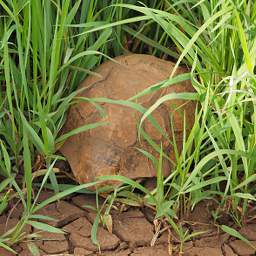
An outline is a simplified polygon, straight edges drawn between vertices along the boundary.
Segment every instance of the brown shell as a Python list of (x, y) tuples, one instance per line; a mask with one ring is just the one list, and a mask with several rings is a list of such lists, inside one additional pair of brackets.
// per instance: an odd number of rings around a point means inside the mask
[[(157, 157), (157, 155), (145, 140), (139, 142), (137, 136), (137, 126), (142, 114), (131, 108), (124, 106), (106, 103), (100, 103), (106, 115), (102, 115), (94, 105), (88, 102), (82, 102), (71, 107), (69, 111), (67, 121), (63, 131), (67, 132), (82, 125), (102, 121), (110, 122), (110, 125), (93, 129), (79, 134), (69, 138), (62, 147), (61, 151), (68, 161), (75, 176), (80, 183), (84, 183), (92, 181), (97, 177), (103, 175), (118, 174), (126, 176), (134, 179), (139, 178), (156, 176), (156, 172), (151, 162), (141, 153), (135, 148), (141, 148), (151, 153)], [(79, 89), (86, 88), (79, 96), (90, 98), (95, 98), (102, 97), (117, 100), (126, 100), (152, 85), (168, 78), (174, 67), (174, 63), (151, 56), (139, 54), (115, 57), (115, 61), (108, 61), (99, 66), (94, 72), (98, 73), (98, 76), (92, 75), (89, 76), (80, 84)], [(166, 102), (153, 112), (152, 116), (167, 133), (172, 141), (172, 135), (170, 129), (170, 113), (174, 114), (173, 115), (175, 135), (177, 139), (178, 147), (181, 150), (182, 142), (183, 120), (183, 114), (180, 110), (185, 110), (186, 120), (188, 129), (193, 124), (195, 104), (191, 102), (186, 102), (182, 100), (173, 100)], [(166, 94), (174, 92), (194, 92), (190, 82), (186, 81), (155, 92), (143, 96), (135, 101), (145, 107), (151, 106), (157, 99)], [(151, 123), (150, 121), (146, 120), (143, 125), (144, 130), (148, 133), (155, 142), (159, 143), (162, 141), (165, 153), (174, 159), (171, 145)], [(170, 167), (166, 161), (163, 168), (166, 176), (170, 171)], [(176, 74), (187, 72), (185, 68), (179, 68)], [(182, 105), (178, 111), (173, 110)]]

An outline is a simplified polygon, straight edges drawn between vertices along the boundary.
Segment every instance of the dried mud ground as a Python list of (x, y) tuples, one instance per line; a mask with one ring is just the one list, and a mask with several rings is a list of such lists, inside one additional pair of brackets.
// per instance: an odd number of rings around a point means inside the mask
[[(183, 253), (178, 255), (179, 247), (173, 236), (166, 230), (156, 239), (155, 233), (155, 226), (152, 222), (152, 215), (144, 209), (130, 208), (122, 212), (112, 211), (113, 226), (112, 234), (102, 227), (98, 228), (98, 240), (100, 244), (101, 252), (98, 249), (91, 241), (90, 237), (91, 233), (92, 224), (96, 215), (93, 211), (88, 209), (87, 205), (95, 205), (95, 201), (94, 196), (86, 195), (77, 195), (50, 205), (44, 208), (39, 214), (50, 216), (58, 220), (55, 222), (49, 222), (47, 223), (63, 229), (67, 233), (63, 234), (56, 234), (44, 232), (40, 233), (41, 237), (33, 241), (40, 250), (40, 255), (53, 255), (64, 256), (73, 255), (78, 256), (93, 255), (132, 256), (168, 256), (171, 250), (173, 255), (194, 256), (233, 256), (237, 255), (242, 256), (256, 255), (255, 250), (243, 242), (232, 237), (227, 234), (222, 232), (212, 225), (211, 217), (207, 209), (206, 203), (203, 203), (192, 212), (187, 221), (190, 232), (195, 232), (203, 229), (205, 233), (192, 239), (194, 240), (185, 243)], [(5, 230), (16, 225), (21, 213), (18, 206), (12, 209), (7, 215), (0, 216), (0, 234), (4, 233)], [(256, 247), (256, 223), (250, 223), (240, 229), (240, 233), (246, 237)], [(27, 248), (28, 241), (25, 241), (13, 247), (19, 256), (30, 256), (31, 254)], [(0, 256), (11, 256), (12, 254), (0, 248)], [(37, 232), (29, 227), (25, 227), (27, 232)], [(44, 193), (41, 199), (47, 198), (50, 194)]]

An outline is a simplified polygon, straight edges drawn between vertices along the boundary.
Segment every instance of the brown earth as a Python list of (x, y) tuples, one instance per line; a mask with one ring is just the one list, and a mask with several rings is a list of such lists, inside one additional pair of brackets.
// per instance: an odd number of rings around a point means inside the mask
[[(111, 214), (113, 222), (111, 233), (101, 226), (98, 229), (97, 239), (100, 245), (100, 249), (91, 242), (91, 232), (93, 221), (96, 215), (94, 211), (88, 209), (88, 205), (95, 207), (96, 205), (93, 195), (77, 195), (73, 197), (48, 206), (38, 213), (56, 218), (57, 222), (47, 221), (47, 223), (63, 229), (66, 234), (56, 234), (39, 231), (26, 226), (26, 232), (38, 233), (38, 238), (29, 241), (35, 244), (40, 250), (40, 255), (77, 256), (93, 255), (132, 256), (166, 256), (170, 255), (185, 256), (248, 256), (255, 255), (255, 250), (242, 241), (233, 238), (217, 229), (210, 221), (210, 215), (207, 209), (207, 204), (201, 203), (184, 221), (190, 230), (190, 232), (204, 230), (204, 233), (183, 244), (183, 249), (180, 253), (181, 245), (175, 235), (167, 230), (156, 237), (156, 226), (150, 222), (148, 216), (150, 215), (145, 209), (131, 208), (124, 212), (113, 210)], [(21, 210), (18, 205), (11, 216), (4, 215), (0, 217), (0, 234), (12, 227), (17, 223)], [(240, 231), (256, 248), (256, 223), (251, 223), (241, 228)], [(21, 256), (32, 256), (27, 247), (28, 241), (23, 241), (12, 248)], [(0, 256), (9, 256), (14, 255), (0, 248)]]

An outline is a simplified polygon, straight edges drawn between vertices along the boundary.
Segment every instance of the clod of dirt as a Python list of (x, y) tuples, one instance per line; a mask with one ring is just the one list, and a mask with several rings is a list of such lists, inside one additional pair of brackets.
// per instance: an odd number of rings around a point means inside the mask
[[(100, 245), (101, 250), (112, 250), (116, 248), (119, 244), (120, 241), (119, 240), (115, 235), (111, 234), (103, 229), (101, 230), (99, 230), (97, 237), (98, 241)], [(76, 233), (71, 233), (70, 238), (70, 240), (74, 247), (79, 247), (79, 246), (87, 250), (94, 251), (94, 252), (98, 251), (98, 247), (93, 244), (90, 237), (83, 237)]]
[(130, 250), (128, 249), (126, 250), (118, 251), (112, 252), (114, 251), (110, 252), (106, 252), (100, 255), (103, 256), (128, 256), (132, 255)]
[(224, 256), (236, 256), (238, 255), (234, 253), (234, 251), (229, 247), (231, 246), (229, 246), (225, 244), (224, 243), (223, 250), (224, 252)]
[(40, 249), (49, 254), (60, 253), (62, 253), (68, 250), (69, 248), (68, 242), (67, 242), (65, 237), (64, 234), (59, 234), (47, 232), (43, 232), (41, 233), (40, 234), (41, 240), (39, 240), (36, 244)]
[(252, 241), (256, 241), (256, 224), (249, 224), (243, 227), (239, 230), (240, 234), (247, 238), (247, 239)]
[[(43, 232), (42, 232), (40, 232), (39, 231), (38, 236), (40, 236), (41, 239), (47, 241), (62, 241), (66, 240), (65, 235), (60, 233)], [(38, 230), (34, 230), (35, 233)]]
[[(31, 252), (27, 249), (22, 250), (18, 255), (21, 256), (33, 256)], [(46, 254), (41, 251), (40, 252), (40, 255), (44, 255)], [(13, 254), (11, 255), (13, 256)]]
[[(38, 247), (40, 254), (45, 256), (48, 255), (56, 255), (60, 256), (63, 255), (67, 256), (68, 254), (69, 249), (69, 245), (64, 235), (62, 234), (53, 233), (49, 232), (39, 232), (35, 229), (34, 232), (38, 232), (37, 235), (38, 235), (38, 239), (33, 241), (34, 244)], [(27, 241), (23, 242), (19, 244), (20, 249), (18, 251), (14, 248), (18, 253), (19, 256), (35, 256), (29, 251)]]
[(195, 240), (195, 246), (198, 247), (206, 247), (217, 248), (221, 247), (221, 245), (225, 243), (229, 237), (229, 235), (225, 234), (221, 235), (219, 235), (204, 237), (197, 240)]
[(44, 221), (47, 223), (51, 225), (58, 226), (63, 226), (73, 220), (79, 217), (84, 215), (83, 211), (77, 207), (65, 201), (62, 201), (48, 205), (42, 209), (38, 211), (38, 214), (45, 215), (53, 218), (57, 221)]
[[(92, 226), (91, 224), (86, 218), (82, 217), (73, 222), (69, 224), (63, 228), (66, 232), (70, 233), (70, 238), (69, 238), (72, 244), (75, 248), (78, 247), (83, 248), (90, 251), (96, 251), (99, 249), (92, 242), (90, 237), (91, 233)], [(114, 249), (119, 245), (120, 241), (114, 234), (111, 234), (107, 231), (101, 227), (98, 227), (97, 238), (100, 245), (101, 250), (109, 250)]]
[(192, 248), (194, 247), (193, 242), (191, 241), (187, 242), (186, 242), (183, 247), (183, 251), (188, 251)]
[[(234, 251), (236, 253), (241, 256), (255, 255), (256, 250), (254, 249), (246, 243), (240, 240), (236, 240), (231, 242), (230, 241), (230, 245)], [(251, 243), (255, 248), (256, 246), (256, 241), (251, 241)]]
[(83, 248), (76, 247), (74, 250), (74, 256), (84, 256), (91, 255), (94, 253), (91, 251), (87, 250)]
[(154, 235), (152, 225), (144, 218), (143, 214), (138, 211), (134, 210), (130, 210), (130, 211), (113, 216), (113, 227), (114, 233), (118, 235), (119, 238), (123, 241), (128, 242), (131, 247), (141, 246), (145, 246), (149, 245)]
[(131, 256), (169, 256), (168, 251), (168, 247), (166, 246), (153, 246), (155, 247), (151, 247), (139, 248), (135, 249)]
[(190, 249), (183, 254), (183, 256), (208, 256), (206, 255), (213, 256), (221, 256), (223, 255), (221, 249), (221, 248), (202, 247), (194, 247)]
[[(140, 144), (137, 137), (137, 125), (141, 116), (140, 112), (130, 107), (103, 102), (97, 102), (93, 104), (89, 101), (84, 101), (71, 107), (69, 111), (67, 121), (63, 131), (66, 132), (86, 124), (104, 121), (110, 124), (90, 130), (73, 136), (67, 139), (67, 140), (60, 150), (67, 159), (75, 176), (80, 183), (84, 183), (89, 182), (102, 175), (118, 174), (132, 178), (153, 177), (156, 173), (152, 164), (147, 158), (136, 149), (136, 146), (155, 154), (150, 147), (143, 139)], [(172, 71), (174, 66), (172, 62), (165, 61), (149, 55), (133, 54), (131, 55), (117, 57), (115, 61), (108, 61), (99, 66), (95, 71), (99, 76), (89, 76), (79, 87), (79, 89), (85, 89), (78, 95), (87, 98), (109, 98), (113, 100), (127, 100), (150, 86), (167, 79)], [(187, 102), (173, 99), (165, 102), (156, 110), (152, 114), (153, 118), (157, 121), (165, 134), (167, 134), (171, 140), (172, 136), (170, 128), (171, 115), (174, 121), (173, 123), (176, 140), (179, 150), (182, 146), (183, 118), (184, 111), (186, 118), (186, 128), (189, 129), (193, 125), (195, 104), (191, 102)], [(136, 104), (140, 104), (144, 107), (148, 107), (155, 103), (161, 96), (172, 93), (189, 92), (194, 92), (189, 80), (145, 95), (135, 100)], [(171, 144), (168, 140), (163, 138), (163, 134), (152, 125), (147, 119), (143, 125), (144, 130), (158, 143), (163, 142), (163, 149), (170, 157), (174, 158), (173, 150)], [(167, 163), (164, 163), (164, 171), (167, 176), (170, 169)], [(188, 71), (183, 68), (178, 68), (176, 74), (180, 74)]]
[(91, 234), (91, 229), (92, 225), (91, 224), (85, 217), (82, 217), (78, 219), (65, 226), (63, 229), (65, 232), (72, 233), (76, 233), (80, 235), (85, 237), (89, 237)]
[(64, 253), (64, 252), (68, 251), (69, 247), (68, 243), (65, 239), (65, 241), (44, 241), (37, 243), (38, 247), (44, 251), (45, 253), (50, 254)]
[[(84, 209), (86, 211), (84, 212), (86, 216), (91, 223), (94, 222), (95, 219), (97, 214), (96, 215), (96, 211), (93, 211), (87, 207), (90, 206), (94, 208), (96, 208), (96, 204), (95, 195), (79, 195), (74, 197), (73, 196), (72, 201), (73, 203), (80, 208)], [(102, 205), (103, 202), (101, 196), (99, 199), (99, 205)]]
[[(17, 253), (17, 255), (22, 256), (34, 256), (30, 251), (28, 248), (27, 243), (28, 242), (22, 242), (24, 243), (20, 243), (18, 246), (14, 246), (14, 248), (13, 248)], [(39, 247), (39, 251), (40, 255), (45, 255), (45, 251), (44, 253)], [(1, 256), (9, 256), (4, 254), (3, 255), (0, 253)], [(13, 256), (14, 256), (14, 254), (10, 254)]]

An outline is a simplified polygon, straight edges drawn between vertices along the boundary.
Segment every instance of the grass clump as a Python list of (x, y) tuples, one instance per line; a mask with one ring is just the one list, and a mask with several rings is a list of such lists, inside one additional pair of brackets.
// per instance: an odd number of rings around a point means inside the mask
[[(228, 206), (228, 211), (239, 223), (248, 211), (248, 202), (255, 201), (253, 185), (255, 180), (255, 160), (253, 156), (255, 149), (255, 106), (254, 99), (255, 89), (254, 60), (255, 42), (254, 29), (255, 9), (256, 5), (250, 2), (242, 4), (235, 1), (214, 1), (208, 2), (204, 1), (176, 2), (168, 1), (163, 10), (155, 9), (142, 6), (120, 5), (120, 7), (133, 9), (152, 19), (163, 31), (161, 42), (173, 42), (179, 54), (177, 65), (184, 60), (191, 68), (191, 80), (200, 100), (194, 126), (187, 140), (184, 144), (182, 153), (177, 156), (177, 164), (171, 175), (164, 182), (169, 189), (167, 197), (177, 202), (176, 209), (182, 210), (189, 209), (201, 200), (211, 198), (219, 200), (220, 209), (224, 210)], [(169, 97), (166, 97), (153, 105), (144, 115), (142, 120)], [(158, 48), (160, 41), (153, 43)], [(145, 32), (144, 37), (151, 38)], [(169, 76), (172, 80), (174, 72)], [(140, 37), (139, 33), (133, 35)]]
[[(106, 25), (117, 15), (115, 9), (109, 9), (105, 12), (99, 11), (108, 5), (97, 1), (77, 1), (73, 3), (69, 1), (0, 1), (0, 8), (0, 109), (0, 173), (1, 177), (0, 190), (1, 195), (0, 204), (0, 214), (5, 211), (10, 200), (16, 199), (22, 203), (23, 215), (21, 222), (12, 232), (6, 233), (0, 241), (2, 246), (15, 243), (22, 238), (22, 228), (29, 223), (33, 226), (30, 220), (38, 209), (49, 203), (77, 190), (77, 188), (71, 188), (63, 193), (59, 193), (59, 188), (56, 176), (57, 169), (52, 166), (60, 157), (55, 154), (60, 144), (69, 136), (75, 133), (96, 127), (103, 124), (91, 124), (80, 128), (72, 133), (59, 136), (60, 130), (65, 120), (65, 114), (77, 92), (76, 88), (95, 65), (99, 64), (105, 54), (111, 55), (115, 51), (117, 55), (121, 45), (110, 43), (116, 36), (114, 30), (109, 26), (104, 29), (88, 33), (86, 32)], [(43, 181), (39, 193), (49, 178), (56, 195), (40, 205), (36, 205), (39, 194), (34, 195), (34, 178), (42, 175)]]

